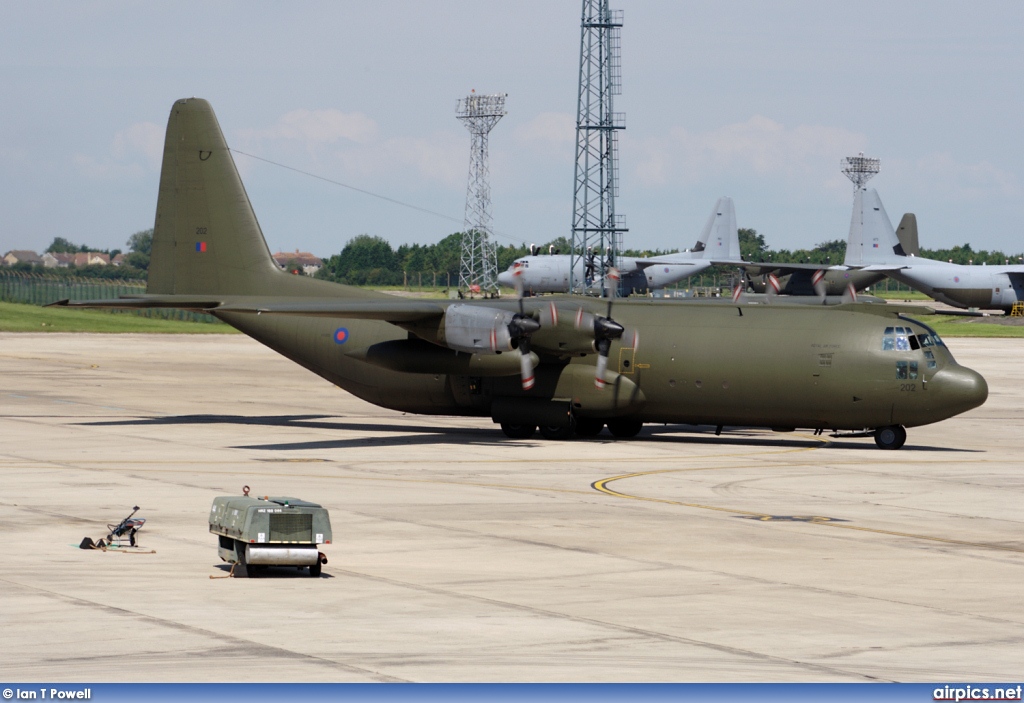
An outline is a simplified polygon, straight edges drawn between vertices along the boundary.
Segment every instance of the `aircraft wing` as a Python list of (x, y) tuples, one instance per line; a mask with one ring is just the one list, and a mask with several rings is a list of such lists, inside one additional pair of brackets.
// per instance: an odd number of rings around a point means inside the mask
[(232, 300), (216, 300), (206, 296), (161, 295), (118, 298), (114, 299), (77, 301), (64, 299), (48, 305), (55, 306), (110, 309), (175, 308), (213, 312), (233, 312), (253, 314), (275, 314), (384, 320), (391, 322), (402, 322), (426, 319), (443, 316), (445, 308), (437, 303), (404, 299), (361, 301), (326, 299), (301, 299), (297, 300), (261, 298)]
[(879, 272), (897, 271), (908, 267), (906, 265), (894, 264), (875, 264), (861, 267), (851, 267), (858, 271)]
[(678, 266), (689, 266), (706, 265), (708, 262), (701, 260), (676, 260), (664, 258), (646, 258), (642, 259), (635, 259), (636, 267), (642, 269), (653, 265)]
[(399, 298), (394, 301), (307, 300), (293, 301), (281, 301), (229, 302), (216, 308), (218, 312), (234, 312), (256, 314), (271, 314), (382, 320), (392, 322), (405, 322), (440, 317), (444, 314), (445, 310), (443, 306), (430, 302), (404, 300)]
[(771, 262), (751, 262), (732, 260), (716, 260), (711, 263), (717, 266), (733, 266), (745, 269), (751, 275), (762, 275), (772, 273), (777, 273), (785, 275), (801, 271), (834, 270), (849, 270), (850, 267), (842, 265), (832, 265), (809, 263), (780, 263), (776, 264)]

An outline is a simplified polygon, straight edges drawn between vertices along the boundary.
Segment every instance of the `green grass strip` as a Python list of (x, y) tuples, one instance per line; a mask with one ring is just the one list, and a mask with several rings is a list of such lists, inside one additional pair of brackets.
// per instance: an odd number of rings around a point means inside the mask
[(45, 308), (33, 305), (0, 302), (0, 332), (73, 332), (96, 333), (214, 334), (224, 334), (237, 333), (228, 325), (141, 317), (130, 313), (111, 313), (103, 311), (62, 308)]

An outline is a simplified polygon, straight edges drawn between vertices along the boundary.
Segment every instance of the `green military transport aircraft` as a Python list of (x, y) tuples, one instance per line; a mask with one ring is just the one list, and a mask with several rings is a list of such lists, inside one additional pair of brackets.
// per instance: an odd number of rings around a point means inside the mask
[(358, 397), (381, 406), (412, 413), (491, 417), (511, 439), (529, 438), (538, 429), (548, 440), (595, 436), (606, 427), (615, 437), (634, 437), (646, 422), (873, 433), (878, 446), (896, 450), (906, 441), (905, 427), (934, 423), (983, 404), (989, 391), (983, 377), (958, 364), (935, 332), (898, 306), (865, 303), (822, 306), (626, 299), (613, 301), (568, 296), (500, 301), (416, 301), (286, 273), (274, 264), (213, 111), (207, 101), (193, 98), (174, 103), (166, 135), (147, 294), (110, 301), (60, 301), (60, 305), (103, 308), (171, 307), (207, 312)]

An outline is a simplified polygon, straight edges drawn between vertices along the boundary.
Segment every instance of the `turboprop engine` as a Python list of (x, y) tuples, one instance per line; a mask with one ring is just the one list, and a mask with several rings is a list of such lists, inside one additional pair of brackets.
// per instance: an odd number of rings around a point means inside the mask
[(457, 304), (448, 307), (438, 332), (440, 340), (451, 349), (477, 354), (486, 353), (497, 353), (519, 349), (521, 379), (523, 390), (530, 390), (534, 384), (534, 370), (537, 357), (530, 350), (530, 337), (541, 328), (541, 322), (522, 311), (514, 313), (494, 308)]
[(514, 313), (494, 308), (458, 304), (447, 307), (439, 333), (440, 341), (449, 348), (470, 353), (493, 353), (514, 350), (513, 337), (509, 327), (515, 317)]

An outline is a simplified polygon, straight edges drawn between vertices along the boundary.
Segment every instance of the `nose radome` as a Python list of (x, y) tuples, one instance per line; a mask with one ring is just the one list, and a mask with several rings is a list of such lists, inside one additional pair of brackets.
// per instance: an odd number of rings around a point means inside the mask
[(941, 370), (933, 379), (933, 383), (940, 388), (944, 399), (952, 405), (957, 413), (966, 411), (981, 405), (986, 401), (988, 394), (987, 382), (978, 372), (966, 367), (957, 365)]
[(504, 286), (513, 287), (513, 280), (511, 272), (506, 270), (502, 272), (498, 275), (498, 280), (499, 284)]

